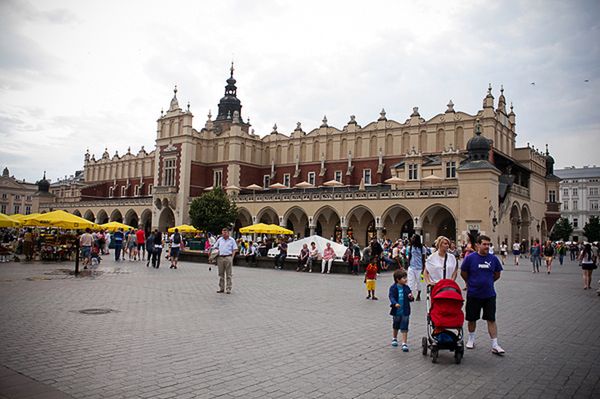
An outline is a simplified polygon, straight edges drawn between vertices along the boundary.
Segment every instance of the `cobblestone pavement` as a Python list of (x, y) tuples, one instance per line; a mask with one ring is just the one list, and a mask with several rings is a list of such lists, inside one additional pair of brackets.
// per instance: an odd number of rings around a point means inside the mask
[[(217, 294), (217, 272), (204, 264), (183, 263), (178, 270), (146, 268), (141, 262), (114, 263), (106, 257), (98, 276), (73, 278), (60, 272), (70, 264), (0, 264), (0, 376), (0, 398), (27, 397), (122, 398), (443, 398), (519, 397), (530, 398), (600, 397), (600, 298), (594, 290), (583, 290), (579, 268), (572, 262), (554, 268), (553, 274), (531, 274), (529, 262), (523, 259), (519, 268), (508, 264), (498, 284), (499, 343), (508, 351), (504, 357), (492, 356), (485, 326), (479, 323), (476, 349), (466, 351), (462, 365), (454, 364), (451, 352), (441, 352), (438, 365), (421, 354), (420, 343), (425, 331), (425, 302), (414, 302), (409, 335), (410, 353), (391, 347), (391, 323), (386, 290), (392, 282), (390, 273), (380, 275), (377, 290), (380, 301), (366, 301), (362, 277), (234, 267), (234, 286), (232, 295)], [(109, 314), (81, 314), (83, 309), (113, 309)], [(17, 383), (38, 387), (29, 392), (14, 390)]]

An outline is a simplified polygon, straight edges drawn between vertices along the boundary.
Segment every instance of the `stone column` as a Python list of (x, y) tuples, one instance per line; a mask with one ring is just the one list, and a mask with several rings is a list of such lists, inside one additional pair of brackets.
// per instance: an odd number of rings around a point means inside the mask
[(317, 227), (313, 225), (309, 225), (310, 232), (310, 236), (316, 235), (315, 234), (316, 228)]

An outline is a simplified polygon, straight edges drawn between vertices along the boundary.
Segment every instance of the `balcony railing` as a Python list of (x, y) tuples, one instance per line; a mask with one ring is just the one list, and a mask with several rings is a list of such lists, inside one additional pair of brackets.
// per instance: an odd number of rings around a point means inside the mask
[(179, 191), (178, 190), (176, 186), (155, 186), (153, 189), (153, 194), (175, 194)]
[(296, 201), (337, 201), (360, 200), (401, 199), (426, 198), (453, 198), (458, 197), (458, 187), (444, 188), (399, 189), (393, 191), (390, 187), (380, 186), (378, 187), (371, 187), (362, 191), (355, 188), (341, 188), (337, 189), (323, 188), (312, 189), (304, 191), (297, 189), (293, 190), (282, 190), (278, 192), (247, 194), (242, 194), (237, 196), (236, 202), (241, 203), (259, 202)]
[(556, 202), (547, 202), (546, 205), (546, 212), (559, 213), (560, 213), (560, 203)]
[(59, 201), (55, 203), (45, 204), (44, 207), (47, 208), (51, 207), (55, 209), (78, 208), (101, 207), (126, 206), (152, 206), (152, 197), (126, 197), (124, 198), (96, 199), (77, 202), (63, 202)]
[(529, 198), (530, 195), (529, 188), (522, 186), (521, 186), (517, 184), (513, 184), (511, 187), (511, 191), (516, 194)]

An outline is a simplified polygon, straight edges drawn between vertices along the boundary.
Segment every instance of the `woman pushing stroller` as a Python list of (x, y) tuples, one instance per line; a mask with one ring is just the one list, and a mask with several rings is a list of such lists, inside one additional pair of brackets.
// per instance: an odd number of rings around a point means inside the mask
[(427, 355), (428, 350), (431, 350), (432, 362), (437, 362), (439, 350), (449, 350), (455, 352), (455, 362), (460, 363), (464, 354), (463, 331), (464, 315), (462, 311), (463, 300), (461, 289), (455, 281), (458, 273), (457, 262), (455, 256), (449, 252), (450, 240), (443, 236), (439, 236), (435, 242), (436, 251), (428, 257), (425, 264), (424, 279), (427, 284), (427, 336), (422, 339), (423, 354)]

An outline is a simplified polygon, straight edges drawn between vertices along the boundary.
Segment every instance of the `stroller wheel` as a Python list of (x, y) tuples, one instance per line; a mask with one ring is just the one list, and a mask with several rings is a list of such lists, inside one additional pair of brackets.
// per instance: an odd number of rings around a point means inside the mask
[(455, 362), (456, 364), (460, 364), (463, 357), (463, 353), (462, 351), (457, 349), (455, 352)]
[(424, 356), (426, 356), (428, 352), (428, 341), (426, 337), (423, 337), (422, 340), (422, 352)]
[(438, 355), (439, 353), (437, 348), (433, 348), (431, 349), (432, 363), (437, 363)]

